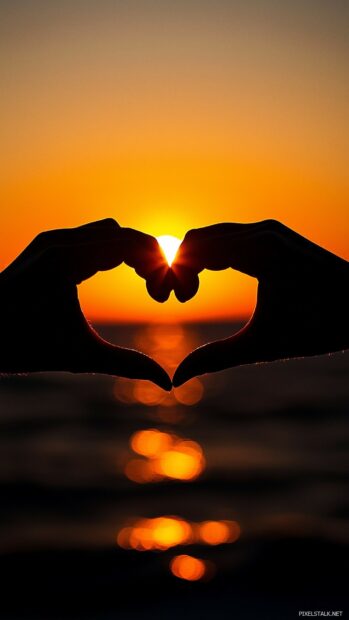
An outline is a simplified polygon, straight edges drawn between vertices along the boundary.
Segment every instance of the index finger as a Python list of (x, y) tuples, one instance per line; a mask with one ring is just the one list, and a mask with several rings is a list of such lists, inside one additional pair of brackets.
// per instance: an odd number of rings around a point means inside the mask
[(126, 264), (136, 270), (137, 274), (146, 279), (153, 271), (167, 264), (161, 251), (160, 247), (156, 238), (150, 235), (131, 228), (122, 228), (123, 259)]
[(275, 250), (275, 246), (272, 242), (279, 236), (280, 240), (282, 235), (268, 225), (268, 221), (248, 224), (225, 223), (192, 230), (187, 233), (178, 251), (177, 258), (172, 268), (180, 274), (182, 268), (190, 268), (197, 273), (204, 269), (215, 270), (222, 270), (230, 267), (253, 277), (259, 277), (263, 272)]
[(124, 228), (122, 233), (123, 237), (123, 259), (125, 263), (134, 269), (138, 275), (146, 280), (148, 293), (158, 302), (163, 302), (167, 300), (173, 287), (173, 280), (172, 273), (156, 238), (150, 235), (131, 228)]

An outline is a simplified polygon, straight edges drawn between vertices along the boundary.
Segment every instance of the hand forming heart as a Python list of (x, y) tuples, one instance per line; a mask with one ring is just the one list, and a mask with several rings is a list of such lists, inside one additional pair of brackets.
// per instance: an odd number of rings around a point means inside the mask
[(148, 292), (157, 301), (165, 301), (173, 288), (178, 299), (184, 303), (197, 292), (199, 284), (198, 274), (204, 269), (219, 270), (230, 267), (257, 278), (259, 283), (257, 305), (251, 320), (240, 332), (230, 338), (205, 345), (194, 351), (180, 364), (173, 377), (173, 386), (179, 386), (193, 376), (242, 364), (324, 353), (347, 348), (349, 339), (347, 318), (349, 307), (347, 288), (349, 271), (347, 262), (307, 240), (278, 222), (266, 221), (254, 224), (220, 224), (188, 232), (171, 268), (167, 266), (156, 239), (143, 233), (118, 226), (114, 220), (104, 220), (73, 229), (42, 232), (0, 276), (1, 304), (0, 313), (3, 329), (0, 371), (9, 373), (51, 370), (65, 370), (73, 372), (96, 372), (151, 380), (168, 391), (172, 386), (170, 379), (164, 370), (153, 360), (140, 352), (115, 346), (99, 337), (86, 320), (79, 305), (76, 285), (101, 270), (112, 269), (124, 261), (146, 280)]

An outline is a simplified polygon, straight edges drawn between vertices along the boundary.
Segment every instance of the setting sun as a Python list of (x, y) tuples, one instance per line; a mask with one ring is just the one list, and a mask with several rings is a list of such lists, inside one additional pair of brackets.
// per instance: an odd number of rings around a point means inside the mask
[(170, 235), (164, 235), (156, 237), (169, 266), (171, 266), (173, 261), (175, 258), (179, 247), (181, 243), (181, 240), (174, 236)]
[[(1, 98), (0, 191), (2, 240), (0, 270), (4, 269), (41, 231), (73, 227), (106, 218), (114, 218), (122, 228), (131, 228), (158, 238), (169, 265), (186, 231), (224, 222), (254, 222), (272, 218), (349, 260), (347, 76), (348, 37), (346, 31), (346, 2), (272, 2), (268, 0), (244, 2), (109, 2), (34, 2), (0, 2), (1, 53), (0, 76), (4, 85)], [(79, 285), (79, 300), (88, 319), (94, 323), (179, 323), (247, 320), (255, 308), (256, 280), (233, 269), (201, 272), (199, 293), (183, 305), (172, 292), (164, 305), (149, 297), (144, 281), (124, 262), (114, 271), (102, 271)], [(120, 398), (129, 399), (128, 390), (120, 387)], [(310, 6), (319, 7), (312, 19)]]

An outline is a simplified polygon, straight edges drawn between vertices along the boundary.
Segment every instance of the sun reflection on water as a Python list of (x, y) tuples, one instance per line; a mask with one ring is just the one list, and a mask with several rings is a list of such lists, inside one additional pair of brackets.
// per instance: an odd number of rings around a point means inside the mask
[(236, 542), (240, 536), (240, 525), (235, 521), (219, 521), (191, 522), (181, 517), (166, 515), (154, 518), (139, 518), (129, 522), (123, 527), (119, 531), (117, 535), (117, 544), (124, 549), (131, 549), (139, 551), (144, 551), (157, 550), (164, 551), (173, 547), (192, 544), (215, 546), (221, 544), (230, 544)]
[(175, 434), (152, 429), (138, 431), (131, 436), (130, 446), (133, 451), (144, 458), (131, 458), (125, 465), (125, 475), (134, 482), (143, 483), (159, 481), (166, 478), (186, 481), (193, 480), (201, 474), (205, 467), (205, 460), (201, 446), (196, 442), (182, 438)]
[[(160, 483), (171, 480), (182, 482), (193, 482), (205, 471), (206, 461), (203, 449), (198, 442), (168, 430), (168, 424), (188, 423), (193, 418), (188, 416), (190, 410), (204, 398), (204, 387), (200, 379), (193, 379), (182, 386), (167, 393), (150, 382), (135, 382), (125, 379), (118, 378), (115, 383), (114, 394), (117, 400), (127, 406), (143, 407), (145, 416), (156, 420), (156, 424), (166, 424), (165, 428), (149, 428), (137, 430), (130, 438), (130, 448), (133, 453), (124, 465), (124, 474), (131, 481), (140, 484)], [(164, 515), (152, 518), (136, 518), (125, 523), (117, 533), (117, 543), (120, 548), (137, 551), (164, 551), (185, 545), (194, 545), (213, 546), (235, 543), (240, 537), (240, 526), (236, 520), (223, 520), (190, 521), (182, 517), (170, 515)], [(146, 326), (138, 330), (134, 338), (134, 345), (158, 361), (171, 376), (181, 360), (198, 345), (192, 332), (179, 325)], [(169, 570), (175, 577), (189, 581), (198, 581), (212, 577), (215, 572), (215, 565), (210, 561), (183, 554), (175, 556), (170, 562)]]
[(117, 539), (118, 546), (128, 549), (133, 549), (138, 551), (149, 550), (161, 550), (163, 551), (175, 546), (188, 544), (193, 541), (193, 532), (190, 523), (178, 517), (168, 516), (164, 516), (151, 519), (138, 519), (132, 525), (122, 528), (118, 534)]
[[(134, 345), (157, 361), (171, 376), (181, 360), (198, 344), (192, 332), (179, 325), (161, 325), (141, 328), (134, 336)], [(194, 406), (202, 400), (204, 393), (203, 385), (200, 379), (194, 378), (179, 388), (175, 388), (169, 393), (152, 383), (140, 381), (136, 382), (121, 378), (117, 378), (115, 382), (114, 395), (118, 401), (127, 404), (144, 405), (148, 407), (160, 406), (165, 407), (174, 407), (179, 405)]]
[(212, 563), (208, 563), (208, 562), (198, 558), (184, 554), (176, 556), (171, 560), (170, 565), (170, 569), (173, 575), (181, 579), (189, 581), (197, 581), (202, 579), (208, 573), (208, 569), (211, 567)]
[[(160, 405), (166, 407), (173, 407), (179, 405), (191, 406), (198, 403), (203, 397), (204, 389), (201, 381), (196, 378), (192, 379), (182, 386), (175, 388), (170, 392), (166, 392), (154, 384), (146, 382), (139, 382), (135, 383), (130, 380), (121, 378), (117, 378), (115, 383), (114, 394), (117, 400), (125, 404), (133, 404), (144, 405), (148, 407), (154, 407)], [(164, 368), (166, 364), (161, 364)]]
[(130, 445), (133, 451), (145, 457), (155, 457), (171, 447), (174, 442), (174, 435), (154, 429), (140, 430), (133, 434), (130, 440)]

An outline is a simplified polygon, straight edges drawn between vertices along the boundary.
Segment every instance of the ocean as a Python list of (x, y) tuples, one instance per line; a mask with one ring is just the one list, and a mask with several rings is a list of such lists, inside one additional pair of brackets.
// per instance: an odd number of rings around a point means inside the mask
[[(106, 376), (47, 373), (0, 378), (0, 395), (1, 581), (0, 614), (1, 619), (73, 618), (107, 620), (115, 619), (233, 618), (237, 620), (298, 618), (301, 611), (348, 611), (348, 538), (349, 352), (311, 358), (239, 367), (193, 380), (169, 395), (148, 383)], [(179, 361), (195, 346), (237, 331), (237, 323), (169, 325), (98, 325), (97, 330), (110, 341), (149, 352), (172, 373)]]

